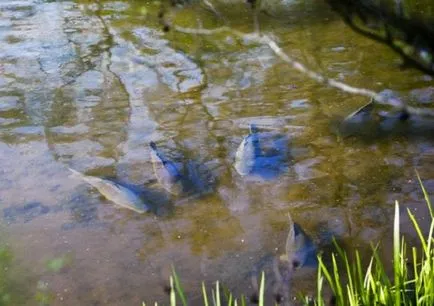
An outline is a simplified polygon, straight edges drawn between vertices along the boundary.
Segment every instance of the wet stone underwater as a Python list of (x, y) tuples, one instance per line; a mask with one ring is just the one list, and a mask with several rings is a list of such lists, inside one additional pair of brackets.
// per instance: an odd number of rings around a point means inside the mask
[[(402, 211), (409, 207), (425, 229), (429, 220), (415, 171), (419, 172), (430, 195), (434, 189), (434, 120), (420, 116), (356, 127), (357, 134), (344, 137), (336, 131), (336, 126), (349, 114), (368, 102), (367, 98), (342, 92), (317, 83), (283, 63), (266, 45), (252, 44), (228, 33), (196, 35), (164, 30), (158, 17), (161, 2), (129, 1), (67, 1), (17, 0), (0, 2), (0, 269), (0, 293), (6, 305), (139, 305), (156, 301), (167, 304), (166, 287), (171, 263), (175, 266), (192, 305), (201, 305), (201, 281), (211, 285), (218, 280), (236, 294), (254, 294), (253, 273), (263, 269), (270, 271), (272, 259), (284, 254), (290, 228), (288, 213), (296, 225), (296, 235), (304, 232), (312, 243), (309, 253), (322, 252), (326, 258), (333, 249), (332, 236), (348, 251), (358, 248), (368, 257), (371, 243), (382, 242), (381, 257), (388, 258), (391, 252), (394, 200), (400, 201)], [(400, 69), (401, 59), (387, 47), (354, 33), (323, 1), (288, 1), (288, 11), (259, 15), (260, 30), (272, 34), (284, 51), (316, 72), (354, 86), (398, 96), (415, 106), (433, 107), (434, 85), (432, 78), (414, 69)], [(252, 32), (254, 23), (250, 7), (242, 4), (217, 7), (224, 17), (218, 16), (202, 5), (192, 5), (170, 11), (173, 22), (185, 27), (215, 28), (226, 24), (237, 31)], [(148, 212), (141, 213), (117, 206), (79, 177), (73, 176), (69, 168), (90, 176), (114, 180), (140, 195)], [(293, 276), (292, 293), (314, 294), (316, 274), (307, 256)], [(155, 142), (159, 154), (180, 171), (181, 187), (173, 189), (171, 184), (180, 181), (167, 179), (167, 162), (155, 163), (150, 142)], [(403, 212), (400, 228), (412, 243), (417, 240), (411, 224)]]

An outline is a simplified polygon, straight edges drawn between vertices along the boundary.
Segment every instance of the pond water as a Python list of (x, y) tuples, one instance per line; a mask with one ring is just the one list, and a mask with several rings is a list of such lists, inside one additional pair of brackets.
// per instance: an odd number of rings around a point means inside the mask
[[(2, 298), (6, 305), (139, 305), (143, 302), (168, 302), (164, 289), (172, 263), (182, 279), (192, 305), (200, 304), (200, 284), (202, 280), (209, 284), (218, 279), (237, 294), (253, 292), (249, 274), (265, 256), (283, 252), (288, 231), (288, 212), (326, 255), (332, 250), (332, 235), (349, 251), (359, 247), (369, 255), (370, 243), (383, 242), (382, 257), (390, 258), (394, 200), (400, 201), (403, 212), (410, 207), (424, 228), (429, 220), (415, 172), (419, 172), (429, 193), (434, 193), (434, 120), (414, 115), (406, 121), (376, 125), (370, 132), (343, 138), (334, 130), (337, 122), (368, 102), (367, 98), (345, 93), (315, 82), (283, 62), (267, 46), (249, 43), (229, 32), (206, 36), (164, 31), (157, 16), (161, 8), (161, 2), (129, 1), (67, 1), (17, 0), (0, 2), (0, 248), (6, 255), (0, 257), (9, 288)], [(397, 94), (414, 106), (430, 107), (434, 96), (433, 78), (411, 69), (400, 69), (401, 59), (387, 47), (352, 32), (323, 1), (287, 1), (287, 10), (259, 15), (258, 25), (261, 31), (270, 33), (287, 54), (319, 73), (357, 87)], [(200, 196), (171, 196), (156, 183), (149, 146), (153, 140), (165, 155), (180, 163), (190, 159), (207, 173), (204, 183), (209, 192)], [(247, 5), (222, 4), (214, 6), (219, 15), (200, 5), (169, 9), (167, 17), (180, 26), (212, 28), (224, 25), (248, 33), (254, 30), (253, 14)], [(70, 176), (68, 167), (99, 177), (115, 177), (119, 181), (141, 187), (155, 208), (143, 215), (114, 206), (89, 185)], [(255, 124), (261, 133), (260, 141), (272, 161), (263, 161), (257, 175), (240, 176), (234, 167), (237, 148), (249, 131), (249, 124)], [(295, 288), (312, 294), (315, 284), (315, 273), (298, 273)], [(404, 213), (401, 225), (411, 244), (417, 237)]]

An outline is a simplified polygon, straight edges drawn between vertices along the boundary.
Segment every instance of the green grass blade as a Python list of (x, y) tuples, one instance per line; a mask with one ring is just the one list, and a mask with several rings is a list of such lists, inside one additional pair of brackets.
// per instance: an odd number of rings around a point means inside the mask
[[(363, 288), (365, 289), (366, 293), (364, 297), (364, 305), (369, 305), (371, 301), (371, 291), (375, 291), (375, 283), (373, 282), (372, 273), (372, 268), (374, 260), (374, 257), (372, 256), (369, 263), (368, 267), (366, 271), (363, 283)], [(374, 295), (375, 297), (375, 292)]]
[(264, 271), (262, 271), (261, 276), (260, 288), (259, 293), (259, 301), (258, 305), (261, 306), (265, 305), (264, 304), (264, 297), (265, 279), (265, 275)]
[[(317, 300), (315, 304), (315, 305), (319, 306), (323, 306), (324, 305), (323, 294), (323, 284), (324, 278), (322, 275), (322, 270), (319, 268), (318, 267), (317, 274)], [(305, 301), (305, 303), (308, 304), (308, 300), (306, 296)]]
[[(339, 300), (343, 297), (337, 295), (337, 289), (332, 277), (328, 269), (324, 263), (321, 257), (318, 257), (319, 267), (324, 275), (328, 283), (331, 288), (332, 292), (335, 294), (337, 299)], [(332, 254), (332, 258), (333, 257), (336, 255)], [(343, 302), (343, 301), (344, 300), (340, 301)]]
[(182, 287), (176, 272), (174, 267), (172, 265), (172, 270), (175, 287), (176, 291), (178, 294), (181, 300), (183, 306), (187, 306), (187, 300), (185, 296), (184, 291)]
[(208, 298), (206, 289), (205, 284), (206, 283), (202, 282), (202, 293), (204, 301), (204, 306), (209, 306), (208, 302)]
[(427, 244), (419, 226), (414, 216), (408, 208), (407, 207), (407, 212), (409, 216), (411, 221), (412, 221), (414, 227), (422, 245), (424, 251), (426, 254), (427, 248)]
[(342, 288), (342, 285), (340, 281), (339, 270), (337, 264), (336, 258), (333, 254), (332, 258), (333, 272), (333, 273), (336, 291), (336, 295), (342, 303), (341, 305), (344, 305), (344, 296)]
[(173, 278), (174, 277), (170, 276), (170, 289), (171, 287), (170, 294), (170, 305), (172, 306), (176, 306), (176, 297)]
[(394, 291), (395, 296), (394, 305), (401, 305), (401, 282), (400, 259), (400, 222), (399, 205), (397, 201), (395, 201), (395, 214), (394, 218), (393, 241), (393, 253), (394, 263), (393, 261), (394, 269), (394, 275), (395, 293)]
[(246, 298), (243, 294), (241, 297), (241, 306), (246, 306), (246, 302), (247, 304), (246, 299)]
[(434, 215), (433, 210), (431, 204), (431, 200), (430, 202), (429, 196), (424, 186), (419, 174), (417, 170), (416, 169), (416, 174), (420, 185), (424, 196), (424, 198), (426, 202), (427, 203), (431, 218), (434, 219)]
[(212, 292), (213, 305), (216, 306), (217, 304), (216, 295), (214, 290), (213, 288), (211, 292)]
[(220, 295), (220, 290), (219, 281), (217, 281), (216, 284), (216, 306), (221, 306)]

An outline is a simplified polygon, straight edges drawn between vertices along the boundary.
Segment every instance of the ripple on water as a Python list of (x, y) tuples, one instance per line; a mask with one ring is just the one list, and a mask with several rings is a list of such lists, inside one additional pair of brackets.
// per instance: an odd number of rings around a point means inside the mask
[(31, 141), (39, 140), (44, 139), (44, 128), (40, 126), (20, 126), (18, 127), (3, 131), (2, 135), (3, 133), (4, 140), (13, 143), (25, 143)]
[(32, 202), (19, 207), (14, 206), (5, 208), (3, 210), (3, 217), (8, 224), (20, 222), (21, 219), (25, 223), (29, 222), (35, 218), (42, 215), (49, 213), (50, 209), (49, 207), (44, 205), (39, 202)]
[(89, 131), (89, 127), (82, 123), (79, 124), (74, 126), (58, 126), (50, 128), (50, 132), (58, 134), (69, 134), (67, 135), (82, 134), (86, 133)]
[(86, 140), (81, 140), (69, 143), (62, 143), (56, 144), (56, 150), (58, 154), (65, 155), (73, 155), (75, 152), (78, 156), (82, 155), (81, 156), (90, 154), (94, 155), (99, 153), (103, 150), (103, 146), (97, 142), (92, 141), (88, 139), (84, 139)]
[(184, 54), (170, 47), (169, 41), (165, 39), (161, 32), (153, 29), (143, 27), (138, 29), (133, 30), (133, 34), (140, 40), (142, 44), (141, 48), (145, 47), (152, 50), (156, 50), (159, 52), (142, 55), (141, 57), (145, 62), (150, 64), (157, 72), (163, 82), (176, 92), (187, 92), (196, 87), (203, 85), (205, 78), (202, 69), (197, 64)]
[(2, 96), (4, 97), (0, 97), (0, 112), (3, 112), (18, 108), (20, 105), (20, 98), (15, 96)]
[(19, 122), (22, 120), (11, 118), (1, 118), (0, 116), (0, 126), (8, 126)]
[(11, 133), (19, 135), (34, 136), (44, 136), (44, 128), (40, 126), (19, 126), (21, 127), (14, 128), (10, 130)]
[[(379, 238), (393, 216), (388, 208), (378, 209), (379, 203), (390, 203), (390, 186), (396, 187), (392, 196), (406, 194), (412, 202), (423, 198), (415, 180), (405, 188), (407, 177), (414, 177), (414, 167), (418, 168), (431, 195), (433, 191), (432, 123), (410, 118), (408, 124), (413, 130), (422, 128), (428, 139), (421, 147), (419, 139), (380, 139), (374, 149), (354, 141), (339, 142), (324, 126), (332, 112), (352, 103), (352, 98), (311, 82), (281, 62), (268, 47), (245, 43), (229, 35), (206, 37), (162, 32), (155, 19), (159, 5), (149, 4), (149, 15), (139, 17), (136, 4), (148, 8), (146, 2), (108, 1), (0, 1), (0, 28), (5, 33), (0, 33), (0, 86), (5, 97), (0, 98), (0, 154), (0, 216), (11, 225), (7, 227), (18, 250), (21, 244), (33, 251), (18, 253), (39, 272), (38, 260), (55, 252), (72, 251), (78, 259), (74, 268), (59, 274), (43, 273), (42, 277), (70, 304), (118, 303), (139, 304), (140, 292), (152, 299), (158, 295), (156, 278), (144, 278), (175, 257), (183, 278), (201, 279), (205, 274), (196, 274), (186, 267), (198, 268), (199, 256), (209, 256), (206, 278), (239, 280), (252, 263), (243, 254), (257, 255), (282, 246), (287, 234), (276, 223), (290, 211), (311, 233), (321, 223), (325, 244), (332, 245), (331, 236), (366, 241)], [(210, 191), (206, 198), (187, 197), (175, 200), (157, 187), (146, 183), (146, 195), (153, 204), (170, 203), (159, 211), (175, 209), (175, 213), (156, 217), (146, 214), (138, 216), (124, 211), (118, 212), (92, 188), (68, 177), (66, 166), (100, 175), (114, 173), (129, 182), (151, 182), (155, 179), (147, 148), (149, 140), (161, 142), (184, 166), (191, 182), (191, 194)], [(264, 21), (286, 50), (316, 70), (326, 66), (352, 76), (351, 81), (367, 88), (376, 88), (387, 83), (379, 74), (367, 75), (371, 66), (367, 59), (376, 57), (383, 51), (365, 52), (366, 41), (341, 30), (339, 22), (333, 21), (334, 33), (322, 41), (323, 31), (316, 38), (314, 44), (299, 42), (300, 37), (310, 37), (319, 30), (307, 24), (302, 28), (270, 23), (272, 18)], [(259, 163), (274, 180), (241, 178), (233, 169), (234, 155), (250, 123), (256, 123), (261, 131), (261, 141), (264, 154)], [(427, 103), (432, 96), (432, 87), (407, 94), (416, 102)], [(415, 86), (401, 71), (398, 82), (390, 80), (391, 88)], [(342, 53), (342, 35), (355, 45)], [(182, 145), (194, 162), (177, 156)], [(188, 16), (175, 9), (180, 21), (188, 23)], [(2, 136), (24, 140), (10, 145)], [(397, 181), (394, 177), (403, 175), (396, 169), (406, 169), (403, 181)], [(398, 72), (388, 71), (387, 80)], [(40, 118), (46, 128), (36, 125)], [(201, 12), (195, 10), (194, 23)], [(232, 260), (235, 269), (227, 269)], [(204, 27), (216, 26), (205, 21)]]

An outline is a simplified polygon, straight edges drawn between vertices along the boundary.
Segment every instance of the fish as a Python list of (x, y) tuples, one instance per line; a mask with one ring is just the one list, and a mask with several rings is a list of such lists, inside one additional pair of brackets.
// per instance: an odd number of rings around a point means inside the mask
[(155, 175), (159, 183), (165, 190), (174, 195), (179, 195), (183, 193), (184, 189), (183, 176), (174, 163), (166, 158), (158, 149), (157, 146), (154, 142), (150, 142), (149, 144), (151, 151), (151, 158)]
[(280, 260), (287, 262), (292, 267), (295, 269), (300, 268), (306, 266), (317, 266), (318, 264), (316, 251), (316, 247), (312, 240), (308, 236), (299, 225), (293, 222), (291, 217), (288, 213), (289, 225), (289, 230), (287, 238), (285, 250), (285, 254), (280, 256)]
[(361, 107), (346, 117), (340, 124), (338, 129), (339, 135), (343, 137), (356, 136), (354, 135), (373, 137), (378, 134), (379, 129), (380, 118), (376, 112), (374, 112), (376, 104), (372, 98), (371, 101)]
[(344, 119), (344, 122), (348, 123), (357, 124), (364, 123), (364, 122), (372, 120), (373, 116), (373, 112), (375, 107), (375, 104), (373, 99), (371, 99), (368, 103), (364, 105), (349, 115)]
[(255, 125), (251, 124), (249, 127), (250, 133), (243, 139), (236, 152), (235, 158), (235, 162), (234, 166), (237, 172), (242, 176), (250, 174), (253, 170), (256, 162), (256, 158), (260, 155), (259, 138), (258, 140), (257, 129)]
[[(266, 278), (268, 283), (271, 284), (272, 289), (272, 293), (276, 303), (282, 303), (285, 305), (290, 305), (291, 284), (295, 271), (304, 267), (312, 267), (316, 269), (318, 266), (317, 252), (315, 244), (313, 242), (302, 229), (299, 225), (294, 223), (290, 215), (288, 213), (289, 228), (285, 248), (285, 254), (277, 255), (271, 257), (271, 270), (270, 275)], [(252, 275), (252, 285), (255, 291), (253, 300), (258, 294), (258, 271)]]
[(148, 208), (139, 196), (135, 193), (127, 188), (109, 180), (104, 179), (92, 176), (88, 176), (81, 173), (73, 169), (67, 168), (72, 172), (74, 176), (79, 178), (88, 183), (98, 190), (105, 198), (117, 205), (121, 207), (129, 209), (141, 214), (147, 212)]

